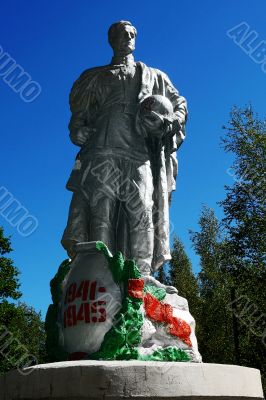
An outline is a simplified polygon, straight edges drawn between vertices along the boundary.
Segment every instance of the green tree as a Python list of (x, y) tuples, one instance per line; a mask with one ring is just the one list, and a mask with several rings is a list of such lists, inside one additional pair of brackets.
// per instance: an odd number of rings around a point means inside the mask
[(265, 265), (266, 243), (266, 233), (265, 229), (266, 223), (265, 204), (266, 182), (265, 176), (266, 142), (266, 121), (258, 118), (250, 107), (242, 109), (234, 108), (231, 114), (231, 118), (222, 141), (225, 151), (234, 154), (234, 163), (228, 171), (234, 180), (231, 186), (225, 186), (226, 198), (220, 203), (223, 208), (224, 216), (223, 223), (227, 233), (227, 241), (226, 252), (227, 256), (226, 269), (230, 273), (232, 281), (232, 298), (233, 312), (238, 336), (236, 341), (239, 345), (239, 363), (243, 365), (260, 368), (263, 376), (264, 386), (266, 385), (265, 380), (266, 371), (264, 362), (266, 354), (266, 320), (265, 316), (266, 296), (266, 270)]
[(220, 225), (212, 209), (204, 207), (199, 220), (200, 231), (196, 232), (190, 232), (192, 242), (196, 253), (200, 258), (200, 262), (201, 270), (199, 274), (199, 287), (201, 302), (201, 311), (199, 317), (199, 323), (201, 327), (200, 335), (198, 335), (199, 345), (204, 362), (225, 363), (234, 363), (235, 357), (233, 334), (233, 323), (232, 312), (230, 308), (231, 301), (230, 282), (230, 277), (226, 272), (224, 268), (224, 263), (223, 254), (225, 242)]
[(10, 369), (19, 368), (25, 365), (43, 361), (44, 357), (44, 327), (39, 313), (36, 313), (34, 309), (23, 303), (17, 304), (10, 301), (17, 300), (21, 297), (19, 278), (19, 271), (13, 264), (13, 260), (4, 256), (12, 251), (11, 246), (10, 239), (4, 236), (4, 230), (0, 227), (0, 322), (0, 373), (4, 373)]
[(225, 187), (226, 193), (226, 197), (221, 203), (225, 216), (223, 221), (230, 238), (230, 242), (235, 255), (242, 260), (246, 260), (244, 264), (240, 262), (240, 269), (251, 264), (265, 277), (266, 230), (265, 232), (266, 212), (265, 206), (266, 186), (265, 172), (266, 146), (266, 122), (259, 119), (254, 113), (251, 107), (243, 109), (234, 108), (231, 113), (231, 118), (228, 127), (224, 127), (226, 133), (222, 139), (223, 146), (226, 152), (232, 152), (235, 158), (234, 162), (228, 173), (233, 177), (234, 181), (233, 185)]
[(18, 278), (19, 272), (17, 268), (13, 265), (13, 261), (9, 258), (2, 256), (5, 254), (9, 254), (12, 250), (10, 240), (10, 238), (4, 237), (3, 227), (0, 227), (0, 253), (1, 257), (0, 258), (0, 301), (3, 301), (4, 299), (11, 298), (15, 300), (21, 297), (21, 292), (18, 290), (20, 286)]

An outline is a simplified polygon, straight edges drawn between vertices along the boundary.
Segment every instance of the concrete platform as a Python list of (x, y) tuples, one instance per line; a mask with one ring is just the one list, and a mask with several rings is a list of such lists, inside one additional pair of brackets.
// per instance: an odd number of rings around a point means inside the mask
[(136, 400), (145, 398), (154, 399), (213, 399), (217, 400), (232, 399), (263, 399), (260, 375), (259, 371), (255, 369), (237, 366), (198, 363), (150, 362), (132, 361), (72, 361), (38, 365), (30, 370), (26, 368), (24, 375), (15, 370), (10, 372), (0, 378), (0, 400), (7, 400), (65, 400), (106, 399), (114, 400), (126, 398), (132, 398)]

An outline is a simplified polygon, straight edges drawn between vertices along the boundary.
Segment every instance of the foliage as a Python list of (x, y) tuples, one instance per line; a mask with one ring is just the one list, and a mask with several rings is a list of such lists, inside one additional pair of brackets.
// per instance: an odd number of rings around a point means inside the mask
[[(231, 244), (235, 255), (244, 260), (246, 265), (252, 264), (252, 267), (257, 268), (258, 272), (265, 277), (266, 230), (265, 232), (266, 211), (265, 206), (266, 187), (265, 170), (266, 148), (266, 122), (259, 119), (254, 113), (251, 107), (243, 109), (234, 108), (232, 111), (229, 126), (224, 128), (227, 131), (222, 140), (223, 145), (226, 152), (233, 152), (235, 159), (232, 167), (229, 171), (234, 179), (234, 184), (230, 187), (226, 185), (226, 197), (221, 203), (225, 215), (224, 222), (225, 227), (229, 235)], [(240, 270), (244, 267), (243, 263), (239, 262)]]
[(12, 251), (11, 246), (10, 239), (5, 237), (3, 229), (0, 226), (0, 252), (1, 255), (0, 262), (0, 346), (1, 350), (0, 355), (0, 373), (3, 373), (11, 369), (18, 368), (35, 363), (40, 363), (44, 361), (44, 342), (45, 338), (43, 322), (41, 320), (41, 315), (32, 308), (23, 303), (13, 304), (10, 300), (17, 300), (22, 296), (19, 290), (20, 284), (18, 279), (19, 273), (18, 269), (13, 264), (13, 260), (3, 256)]
[(11, 369), (44, 362), (45, 352), (44, 346), (45, 340), (44, 328), (40, 313), (37, 313), (33, 308), (28, 306), (24, 303), (20, 303), (17, 305), (9, 303), (5, 299), (0, 305), (0, 343), (1, 347), (0, 360), (0, 374)]
[(230, 278), (225, 272), (223, 266), (222, 250), (224, 245), (220, 225), (212, 209), (204, 207), (199, 220), (199, 224), (200, 228), (199, 232), (190, 232), (193, 245), (195, 252), (199, 255), (201, 270), (199, 274), (199, 287), (201, 303), (201, 309), (198, 317), (201, 330), (198, 336), (199, 346), (204, 362), (227, 363), (235, 363), (234, 354), (232, 324), (232, 317), (230, 309)]
[(11, 298), (15, 300), (21, 297), (21, 292), (18, 290), (20, 286), (18, 279), (19, 273), (18, 269), (13, 265), (13, 260), (4, 256), (12, 251), (11, 246), (10, 239), (5, 237), (4, 236), (3, 228), (0, 226), (0, 255), (3, 257), (0, 257), (0, 302), (7, 298)]

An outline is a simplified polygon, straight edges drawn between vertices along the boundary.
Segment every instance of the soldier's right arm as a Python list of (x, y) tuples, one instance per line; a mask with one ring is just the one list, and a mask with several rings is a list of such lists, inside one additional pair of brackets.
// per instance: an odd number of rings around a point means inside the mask
[(90, 126), (88, 119), (88, 115), (93, 113), (93, 106), (94, 83), (97, 77), (98, 68), (94, 68), (85, 71), (74, 84), (71, 90), (70, 95), (70, 107), (72, 114), (69, 125), (70, 137), (71, 141), (76, 145), (80, 146), (80, 147), (84, 145), (94, 130)]

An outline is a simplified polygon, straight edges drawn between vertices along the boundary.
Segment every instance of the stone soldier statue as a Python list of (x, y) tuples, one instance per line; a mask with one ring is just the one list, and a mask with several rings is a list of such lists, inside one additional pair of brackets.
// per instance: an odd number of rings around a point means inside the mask
[(129, 258), (135, 259), (143, 275), (149, 275), (151, 271), (157, 270), (163, 263), (171, 258), (169, 244), (169, 207), (171, 194), (174, 189), (177, 172), (177, 161), (175, 152), (184, 140), (187, 111), (186, 101), (177, 91), (165, 73), (134, 60), (133, 54), (137, 32), (135, 27), (128, 21), (120, 21), (111, 26), (108, 33), (109, 43), (113, 49), (114, 55), (109, 65), (86, 70), (74, 84), (70, 94), (70, 106), (72, 114), (69, 126), (71, 141), (81, 148), (67, 186), (73, 193), (67, 225), (63, 235), (62, 242), (70, 257), (74, 256), (74, 243), (101, 240), (109, 247), (112, 252), (121, 251)]

